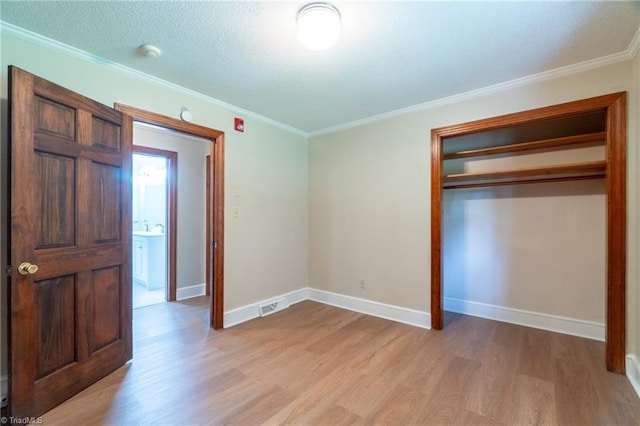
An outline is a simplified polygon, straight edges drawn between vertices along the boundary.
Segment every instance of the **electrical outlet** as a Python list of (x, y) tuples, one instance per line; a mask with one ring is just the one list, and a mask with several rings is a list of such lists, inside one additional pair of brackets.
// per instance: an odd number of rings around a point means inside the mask
[(365, 281), (366, 280), (362, 279), (360, 281), (360, 287), (361, 289), (365, 289)]
[(233, 210), (233, 217), (235, 218), (239, 218), (240, 216), (240, 214), (239, 207), (234, 207)]

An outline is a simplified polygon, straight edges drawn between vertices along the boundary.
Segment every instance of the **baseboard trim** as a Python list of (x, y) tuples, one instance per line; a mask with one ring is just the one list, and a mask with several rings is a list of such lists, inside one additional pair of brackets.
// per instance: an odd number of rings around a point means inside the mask
[(191, 298), (206, 295), (206, 287), (205, 283), (195, 285), (186, 287), (180, 287), (176, 289), (176, 300), (182, 300)]
[(282, 297), (286, 298), (290, 305), (306, 300), (309, 300), (341, 308), (422, 328), (430, 329), (431, 319), (430, 314), (424, 312), (368, 300), (311, 288), (305, 288), (257, 302), (225, 312), (224, 319), (224, 328), (228, 328), (258, 317), (259, 313), (259, 305), (271, 302)]
[(636, 393), (640, 398), (640, 360), (635, 355), (631, 354), (627, 354), (626, 359), (626, 374)]
[(587, 338), (600, 341), (605, 341), (605, 325), (600, 323), (536, 312), (517, 309), (458, 299), (444, 297), (444, 310), (505, 322)]
[[(431, 318), (430, 313), (401, 307), (355, 297), (312, 288), (304, 288), (298, 290), (253, 303), (225, 312), (224, 317), (224, 327), (228, 328), (252, 319), (259, 317), (259, 305), (272, 302), (279, 298), (285, 297), (290, 305), (306, 300), (309, 300), (406, 324), (430, 330)], [(450, 298), (444, 298), (444, 310), (505, 322), (597, 340), (604, 341), (605, 333), (605, 328), (604, 324), (548, 314)], [(637, 370), (640, 383), (640, 366)]]
[(228, 328), (250, 320), (259, 317), (259, 305), (271, 303), (280, 298), (286, 298), (290, 306), (291, 305), (308, 299), (307, 288), (302, 289), (291, 292), (253, 303), (237, 308), (225, 312), (223, 322), (224, 328)]
[(422, 328), (431, 329), (431, 315), (425, 312), (391, 305), (369, 300), (316, 289), (307, 288), (309, 301), (310, 300), (341, 308), (374, 316)]

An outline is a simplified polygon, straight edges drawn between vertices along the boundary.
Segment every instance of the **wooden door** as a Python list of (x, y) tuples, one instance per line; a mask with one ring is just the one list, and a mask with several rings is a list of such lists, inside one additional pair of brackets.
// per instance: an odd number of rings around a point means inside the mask
[(15, 417), (40, 415), (124, 364), (132, 355), (131, 327), (130, 182), (131, 120), (121, 113), (17, 68), (10, 66), (10, 264), (12, 268), (10, 280), (10, 413)]

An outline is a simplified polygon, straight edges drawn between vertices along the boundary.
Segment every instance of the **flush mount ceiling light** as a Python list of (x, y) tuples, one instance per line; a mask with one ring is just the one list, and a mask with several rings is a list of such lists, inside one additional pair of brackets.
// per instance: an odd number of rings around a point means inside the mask
[(311, 3), (299, 10), (297, 17), (297, 30), (298, 38), (301, 44), (309, 49), (317, 51), (325, 50), (335, 45), (340, 37), (340, 13), (334, 6), (328, 3)]

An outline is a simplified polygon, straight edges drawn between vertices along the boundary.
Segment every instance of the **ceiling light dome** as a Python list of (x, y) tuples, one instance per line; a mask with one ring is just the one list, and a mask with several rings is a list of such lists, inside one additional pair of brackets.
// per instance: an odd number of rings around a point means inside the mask
[(139, 46), (140, 53), (141, 52), (144, 56), (152, 58), (156, 58), (160, 57), (162, 53), (161, 49), (153, 45), (149, 44), (143, 44)]
[(309, 49), (319, 51), (328, 49), (336, 44), (340, 37), (340, 13), (334, 6), (328, 3), (312, 3), (305, 6), (298, 12), (297, 19), (297, 28), (298, 38), (301, 44)]

